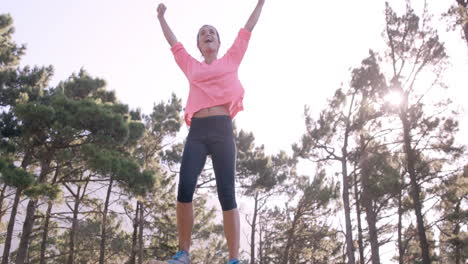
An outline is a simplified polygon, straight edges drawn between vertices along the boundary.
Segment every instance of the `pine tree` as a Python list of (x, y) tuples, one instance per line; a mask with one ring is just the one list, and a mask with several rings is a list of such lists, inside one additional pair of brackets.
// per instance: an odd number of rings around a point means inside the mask
[(250, 263), (255, 264), (257, 243), (256, 240), (259, 222), (259, 218), (261, 217), (261, 213), (266, 211), (268, 201), (271, 201), (272, 196), (277, 196), (281, 194), (284, 180), (289, 177), (294, 176), (295, 170), (295, 161), (282, 152), (276, 155), (266, 155), (263, 145), (255, 147), (255, 136), (242, 130), (236, 134), (237, 158), (237, 177), (240, 182), (242, 192), (245, 196), (253, 198), (253, 210), (251, 219), (249, 223), (251, 231), (250, 234)]
[[(35, 180), (31, 176), (27, 169), (33, 163), (32, 158), (37, 146), (24, 144), (24, 139), (21, 139), (21, 124), (14, 112), (15, 107), (41, 95), (52, 73), (52, 67), (36, 67), (32, 69), (28, 67), (20, 68), (18, 67), (21, 56), (25, 53), (25, 45), (20, 46), (12, 41), (12, 35), (14, 32), (13, 21), (10, 15), (0, 15), (0, 129), (1, 133), (0, 144), (0, 152), (3, 158), (3, 161), (10, 165), (3, 166), (7, 171), (2, 172), (4, 179), (0, 180), (4, 185), (0, 202), (2, 208), (5, 200), (3, 194), (8, 185), (16, 190), (11, 210), (5, 240), (5, 245), (2, 260), (2, 264), (7, 263), (9, 258), (11, 242), (13, 235), (14, 225), (16, 221), (17, 210), (20, 200), (25, 191), (31, 188), (31, 192), (39, 196), (38, 190), (41, 186), (45, 188), (43, 193), (47, 192), (48, 186), (40, 185), (36, 185)], [(21, 164), (19, 170), (11, 167), (13, 163), (17, 163)]]
[(321, 167), (337, 161), (341, 166), (341, 180), (343, 185), (342, 196), (344, 208), (346, 235), (346, 254), (349, 263), (355, 263), (354, 250), (354, 241), (352, 232), (350, 192), (351, 182), (350, 176), (355, 172), (350, 169), (357, 166), (352, 162), (356, 163), (356, 157), (355, 149), (358, 144), (355, 140), (363, 128), (374, 122), (384, 114), (378, 109), (374, 109), (372, 105), (375, 101), (377, 96), (383, 94), (386, 90), (385, 80), (379, 68), (377, 55), (370, 50), (370, 55), (362, 61), (361, 66), (353, 70), (349, 89), (337, 89), (334, 95), (329, 101), (326, 109), (322, 110), (318, 120), (313, 120), (306, 108), (306, 127), (307, 131), (302, 138), (301, 144), (292, 146), (296, 155), (301, 158), (315, 160)]
[[(150, 115), (141, 116), (145, 124), (145, 132), (142, 138), (138, 142), (136, 147), (132, 152), (132, 156), (137, 158), (142, 167), (152, 170), (156, 173), (156, 179), (155, 183), (146, 195), (136, 197), (135, 217), (133, 219), (134, 226), (132, 244), (132, 254), (128, 263), (135, 263), (138, 255), (138, 263), (142, 263), (147, 258), (164, 258), (170, 256), (152, 255), (158, 250), (152, 250), (152, 244), (157, 234), (161, 232), (161, 227), (157, 224), (161, 224), (164, 228), (175, 227), (175, 210), (173, 210), (173, 190), (172, 175), (164, 164), (163, 154), (165, 150), (173, 148), (177, 144), (174, 139), (180, 129), (182, 120), (180, 114), (182, 108), (180, 100), (174, 94), (168, 102), (161, 102), (153, 106), (153, 111)], [(165, 250), (170, 249), (171, 254), (177, 246), (177, 242), (174, 230), (174, 236), (167, 240), (157, 242), (158, 246), (166, 249), (161, 252), (168, 252)], [(149, 249), (144, 243), (146, 237), (150, 237), (150, 242)], [(151, 233), (144, 235), (144, 228), (150, 229)], [(167, 221), (169, 216), (173, 221)], [(169, 248), (165, 248), (166, 245), (170, 245)], [(154, 214), (159, 216), (153, 218)], [(128, 208), (132, 208), (128, 204)], [(134, 210), (130, 209), (130, 213)]]
[[(78, 75), (73, 75), (65, 82), (60, 83), (57, 88), (48, 90), (45, 95), (16, 106), (12, 110), (22, 123), (21, 132), (22, 144), (26, 147), (33, 145), (38, 146), (35, 156), (40, 169), (37, 179), (39, 186), (50, 186), (50, 175), (54, 162), (62, 149), (77, 149), (83, 152), (86, 162), (92, 169), (116, 177), (117, 182), (124, 182), (128, 187), (137, 191), (139, 187), (150, 182), (152, 178), (151, 174), (145, 172), (141, 173), (136, 163), (125, 157), (114, 149), (132, 139), (140, 131), (142, 126), (135, 125), (124, 116), (128, 113), (127, 107), (116, 102), (113, 93), (104, 90), (105, 81), (98, 79), (94, 79), (82, 70)], [(16, 263), (24, 263), (27, 254), (29, 241), (34, 223), (34, 217), (38, 200), (34, 198), (29, 200)], [(33, 139), (29, 143), (26, 139)]]
[[(448, 155), (453, 157), (460, 156), (461, 149), (454, 144), (454, 133), (458, 125), (453, 116), (442, 114), (449, 109), (450, 100), (445, 101), (438, 95), (441, 99), (431, 103), (427, 98), (429, 91), (446, 86), (440, 81), (446, 67), (447, 57), (444, 46), (440, 41), (436, 31), (431, 27), (430, 15), (427, 9), (427, 3), (423, 6), (422, 17), (417, 16), (411, 6), (409, 1), (406, 1), (406, 13), (400, 16), (395, 13), (387, 2), (386, 7), (386, 29), (384, 34), (388, 49), (386, 56), (390, 70), (388, 80), (390, 80), (390, 90), (401, 95), (403, 101), (393, 110), (403, 128), (400, 139), (403, 143), (404, 163), (410, 182), (412, 202), (416, 219), (416, 224), (422, 256), (422, 263), (426, 264), (431, 263), (430, 242), (426, 235), (426, 224), (423, 217), (423, 196), (425, 189), (423, 182), (431, 183), (440, 174), (441, 170), (447, 163), (442, 155)], [(436, 108), (429, 111), (424, 104), (430, 104)], [(420, 78), (424, 75), (424, 81)]]
[[(373, 197), (369, 187), (375, 184), (375, 178), (371, 178), (372, 172), (367, 159), (369, 152), (375, 153), (368, 147), (387, 133), (387, 129), (382, 128), (382, 118), (384, 114), (380, 107), (382, 94), (384, 94), (387, 88), (384, 78), (378, 63), (379, 59), (377, 54), (369, 50), (369, 56), (362, 61), (361, 66), (352, 70), (352, 78), (350, 84), (353, 90), (352, 97), (356, 102), (356, 107), (355, 120), (353, 121), (355, 140), (359, 142), (353, 142), (356, 146), (349, 160), (355, 168), (353, 172), (355, 181), (354, 184), (356, 208), (357, 212), (362, 206), (366, 214), (367, 226), (369, 233), (369, 240), (371, 247), (371, 253), (370, 257), (373, 264), (380, 263), (378, 247), (379, 248), (377, 225), (378, 215), (377, 209), (380, 205), (375, 204), (379, 198)], [(362, 225), (359, 212), (357, 216), (359, 240), (360, 260), (361, 264), (365, 262), (363, 239), (361, 234), (362, 230)], [(357, 187), (360, 180), (361, 190)], [(380, 160), (386, 162), (386, 159)], [(357, 196), (361, 193), (361, 197)]]
[(374, 140), (367, 142), (363, 134), (361, 137), (361, 148), (365, 150), (359, 153), (360, 173), (362, 180), (362, 198), (361, 202), (365, 211), (371, 249), (371, 253), (370, 258), (373, 264), (381, 263), (379, 249), (383, 242), (384, 227), (379, 228), (377, 224), (382, 212), (392, 206), (390, 201), (399, 194), (400, 189), (399, 178), (399, 168), (397, 164), (394, 160), (395, 158), (385, 145), (379, 143)]
[(353, 130), (352, 117), (355, 96), (351, 95), (351, 102), (347, 103), (347, 96), (342, 89), (338, 89), (335, 93), (334, 97), (329, 101), (327, 108), (321, 112), (318, 120), (316, 121), (311, 118), (307, 108), (305, 109), (306, 121), (306, 132), (302, 137), (300, 145), (293, 145), (294, 154), (300, 158), (312, 160), (319, 163), (329, 163), (335, 161), (341, 165), (341, 178), (343, 186), (342, 195), (343, 204), (344, 208), (346, 236), (346, 254), (349, 264), (355, 264), (355, 251), (351, 218), (350, 188), (349, 155), (350, 150), (349, 143), (351, 139)]

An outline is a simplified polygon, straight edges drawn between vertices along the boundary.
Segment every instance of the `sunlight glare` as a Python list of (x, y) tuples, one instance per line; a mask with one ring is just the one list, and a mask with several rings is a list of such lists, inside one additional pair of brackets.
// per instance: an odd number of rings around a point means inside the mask
[(402, 102), (402, 97), (401, 93), (394, 91), (390, 91), (384, 98), (384, 100), (392, 105), (397, 106)]

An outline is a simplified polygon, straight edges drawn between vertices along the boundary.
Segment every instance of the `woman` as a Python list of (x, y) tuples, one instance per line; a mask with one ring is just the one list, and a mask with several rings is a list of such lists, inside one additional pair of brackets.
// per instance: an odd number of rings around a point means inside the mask
[(251, 33), (257, 22), (265, 0), (259, 0), (255, 8), (244, 27), (239, 32), (232, 46), (223, 57), (218, 59), (220, 40), (218, 32), (213, 26), (207, 25), (202, 26), (197, 35), (197, 45), (205, 61), (200, 62), (191, 57), (177, 39), (168, 25), (164, 17), (166, 9), (165, 4), (160, 4), (157, 9), (160, 25), (177, 63), (186, 76), (190, 84), (190, 89), (187, 104), (185, 110), (185, 121), (190, 127), (183, 154), (179, 178), (176, 212), (179, 244), (180, 250), (173, 258), (164, 263), (181, 264), (190, 263), (190, 248), (192, 227), (194, 219), (192, 201), (197, 179), (204, 166), (207, 155), (211, 155), (216, 180), (218, 196), (223, 212), (224, 231), (229, 251), (230, 264), (239, 263), (240, 220), (235, 197), (235, 167), (236, 151), (232, 125), (232, 120), (239, 111), (243, 110), (242, 102), (244, 90), (238, 78), (238, 68), (247, 48)]

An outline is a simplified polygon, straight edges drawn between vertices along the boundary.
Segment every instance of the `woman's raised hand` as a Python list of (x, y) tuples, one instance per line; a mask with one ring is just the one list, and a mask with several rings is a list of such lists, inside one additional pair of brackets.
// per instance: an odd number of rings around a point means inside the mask
[(166, 21), (165, 17), (164, 17), (166, 9), (166, 6), (162, 3), (160, 3), (157, 8), (157, 16), (159, 21), (164, 35), (166, 39), (171, 47), (178, 42), (174, 34), (169, 26)]
[(257, 23), (258, 20), (261, 13), (262, 8), (265, 1), (266, 0), (258, 0), (258, 2), (255, 8), (244, 27), (244, 29), (251, 32)]
[(166, 7), (163, 3), (160, 3), (157, 8), (158, 18), (160, 18), (164, 17), (165, 12), (167, 8)]

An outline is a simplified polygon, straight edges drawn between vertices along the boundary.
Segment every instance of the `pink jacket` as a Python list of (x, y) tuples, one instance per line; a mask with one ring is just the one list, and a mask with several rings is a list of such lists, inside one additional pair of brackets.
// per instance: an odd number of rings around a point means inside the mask
[(226, 105), (232, 119), (237, 113), (243, 109), (242, 101), (244, 96), (244, 90), (238, 77), (238, 69), (247, 48), (252, 33), (244, 29), (240, 29), (238, 35), (233, 44), (224, 56), (214, 61), (210, 64), (198, 61), (188, 54), (184, 47), (180, 42), (173, 45), (171, 49), (177, 63), (189, 81), (190, 89), (185, 111), (185, 120), (187, 125), (190, 126), (193, 114), (201, 109), (219, 105)]

